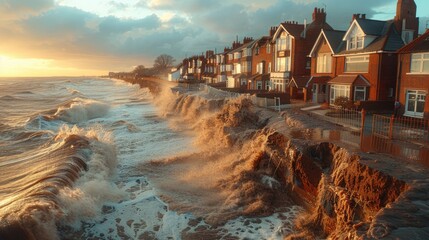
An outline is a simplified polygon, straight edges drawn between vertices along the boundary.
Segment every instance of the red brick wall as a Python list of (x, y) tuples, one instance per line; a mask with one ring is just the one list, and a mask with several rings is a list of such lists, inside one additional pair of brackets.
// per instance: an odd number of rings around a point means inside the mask
[[(402, 110), (403, 112), (405, 107), (406, 101), (406, 90), (421, 90), (425, 91), (429, 94), (429, 75), (419, 74), (409, 74), (410, 70), (411, 60), (411, 54), (401, 54), (398, 61), (402, 62), (401, 70), (400, 74), (399, 93), (399, 101), (401, 104)], [(429, 98), (427, 95), (426, 99), (425, 110), (424, 108), (425, 113), (424, 116), (426, 119), (429, 118), (429, 105), (427, 102)]]

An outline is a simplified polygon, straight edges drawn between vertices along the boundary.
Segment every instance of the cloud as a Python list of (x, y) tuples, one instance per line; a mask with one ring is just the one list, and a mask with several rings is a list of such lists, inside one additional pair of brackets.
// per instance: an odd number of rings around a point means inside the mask
[[(103, 69), (114, 70), (140, 64), (150, 66), (158, 55), (165, 53), (172, 55), (179, 61), (186, 56), (202, 53), (207, 50), (220, 50), (229, 45), (239, 36), (240, 40), (245, 36), (257, 38), (268, 34), (269, 28), (287, 20), (293, 20), (301, 23), (306, 19), (310, 23), (314, 8), (326, 7), (328, 23), (336, 29), (344, 30), (348, 27), (353, 13), (366, 13), (369, 19), (382, 12), (388, 18), (394, 18), (396, 0), (350, 0), (345, 4), (338, 4), (338, 0), (326, 0), (322, 2), (314, 0), (245, 0), (220, 1), (214, 0), (135, 0), (85, 1), (33, 0), (0, 0), (0, 52), (11, 57), (50, 59), (55, 63), (74, 68)], [(421, 22), (429, 18), (423, 16)]]
[(26, 18), (30, 16), (35, 15), (48, 9), (54, 7), (54, 0), (30, 0), (32, 1), (24, 0), (0, 0), (0, 20), (10, 20)]

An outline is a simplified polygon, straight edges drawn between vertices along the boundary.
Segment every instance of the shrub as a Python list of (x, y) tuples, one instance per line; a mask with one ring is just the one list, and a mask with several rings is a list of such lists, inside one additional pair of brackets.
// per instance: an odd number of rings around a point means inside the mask
[(350, 109), (355, 108), (354, 102), (347, 97), (343, 96), (339, 96), (341, 97), (337, 97), (334, 101), (334, 105), (346, 109)]

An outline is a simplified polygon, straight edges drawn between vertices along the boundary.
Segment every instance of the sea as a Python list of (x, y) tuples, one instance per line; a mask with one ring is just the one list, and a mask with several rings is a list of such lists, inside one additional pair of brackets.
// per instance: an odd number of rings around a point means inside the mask
[[(209, 155), (200, 151), (201, 145), (195, 144), (199, 133), (177, 114), (166, 111), (159, 102), (174, 101), (177, 94), (171, 93), (166, 99), (156, 99), (148, 89), (119, 80), (84, 77), (76, 78), (57, 77), (53, 78), (0, 78), (0, 239), (218, 239), (282, 239), (293, 232), (294, 221), (303, 209), (293, 204), (266, 213), (246, 214), (246, 209), (256, 202), (236, 200), (246, 198), (245, 191), (250, 191), (249, 195), (257, 195), (247, 182), (243, 184), (225, 167), (232, 162), (219, 153)], [(280, 184), (273, 178), (264, 175), (260, 182), (267, 184), (265, 190)], [(241, 156), (241, 152), (234, 152), (232, 156)]]

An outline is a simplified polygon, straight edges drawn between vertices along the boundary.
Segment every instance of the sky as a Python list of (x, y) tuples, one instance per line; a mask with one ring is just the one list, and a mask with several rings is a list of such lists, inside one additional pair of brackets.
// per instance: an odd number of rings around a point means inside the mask
[[(137, 65), (152, 67), (154, 59), (161, 54), (168, 54), (174, 57), (178, 64), (183, 58), (211, 50), (221, 51), (238, 37), (241, 41), (246, 36), (256, 38), (267, 35), (270, 26), (278, 26), (280, 22), (295, 20), (302, 24), (306, 18), (309, 23), (314, 7), (325, 8), (327, 13), (327, 22), (337, 30), (347, 30), (353, 13), (366, 13), (368, 18), (383, 20), (392, 19), (396, 11), (396, 0), (263, 0), (230, 0), (226, 1), (210, 0), (0, 0), (0, 77), (34, 76), (84, 76), (105, 75), (110, 71), (130, 71)], [(429, 0), (415, 0), (417, 7), (417, 15), (420, 19), (420, 34), (424, 31), (429, 18)]]

